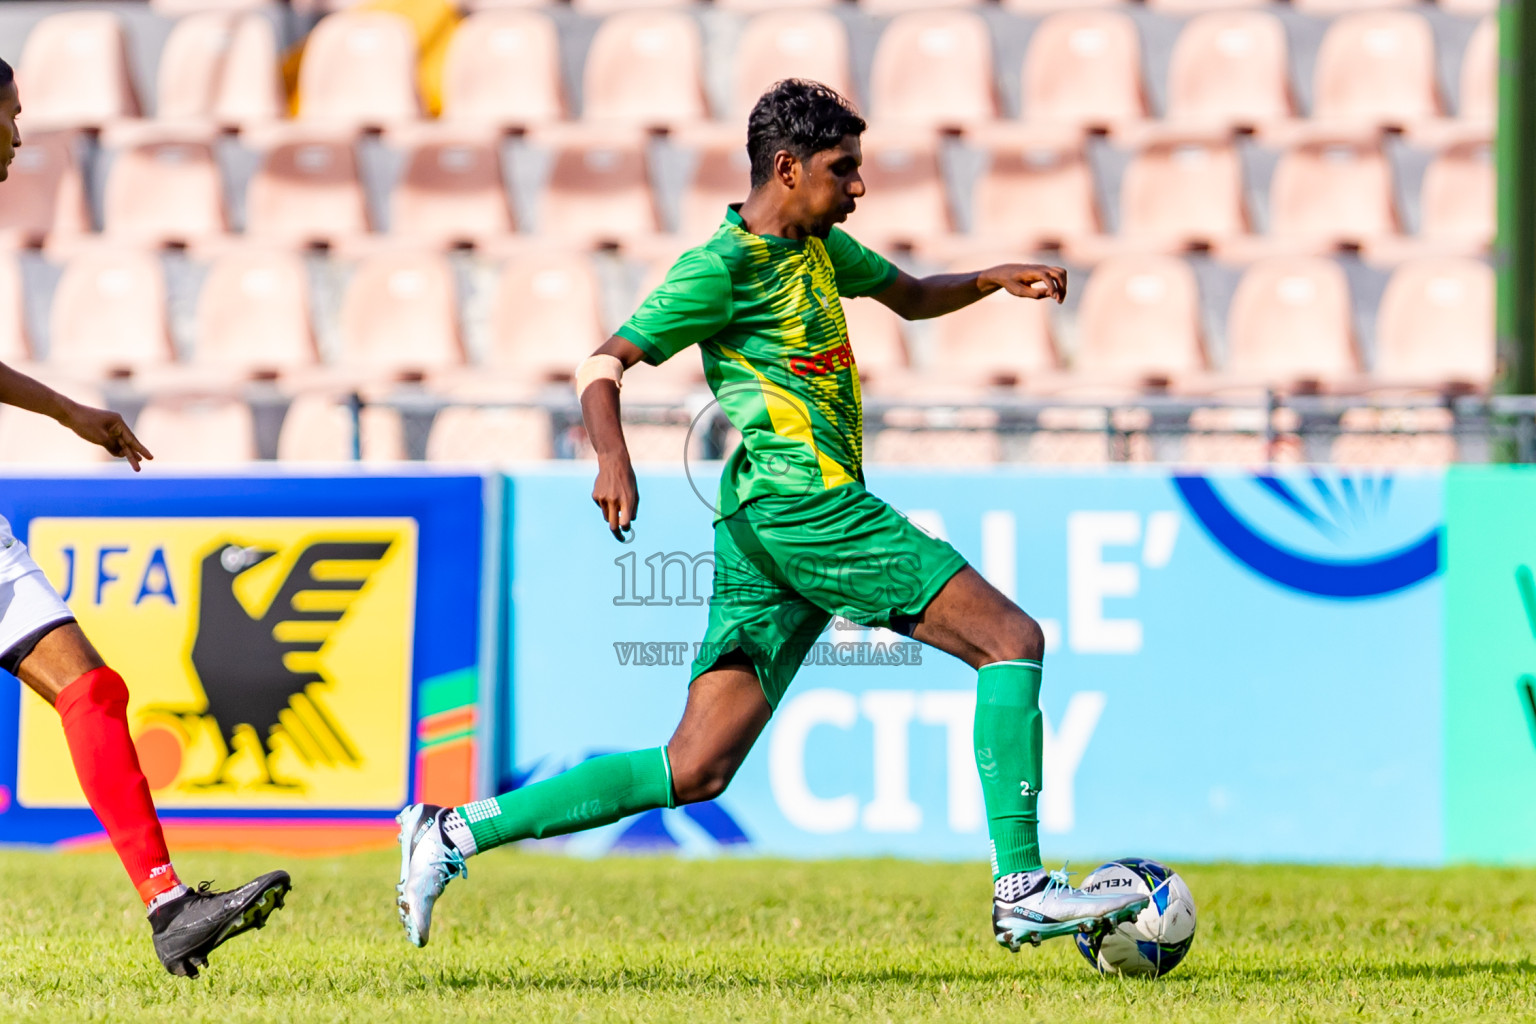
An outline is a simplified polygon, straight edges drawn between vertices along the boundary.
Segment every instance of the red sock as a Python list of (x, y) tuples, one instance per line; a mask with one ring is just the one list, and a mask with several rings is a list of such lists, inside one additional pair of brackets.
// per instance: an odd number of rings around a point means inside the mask
[(104, 826), (112, 844), (145, 903), (181, 883), (171, 865), (162, 830), (129, 731), (126, 712), (129, 693), (120, 675), (107, 666), (82, 675), (62, 690), (56, 703), (78, 778), (90, 806)]

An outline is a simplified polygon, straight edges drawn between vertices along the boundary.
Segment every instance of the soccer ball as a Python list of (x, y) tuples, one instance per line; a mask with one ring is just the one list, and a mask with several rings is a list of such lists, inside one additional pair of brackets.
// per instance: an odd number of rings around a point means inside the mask
[(1156, 977), (1166, 974), (1179, 964), (1192, 946), (1196, 925), (1196, 909), (1193, 897), (1185, 881), (1169, 867), (1149, 859), (1130, 857), (1103, 864), (1090, 873), (1080, 887), (1086, 892), (1140, 893), (1150, 895), (1151, 901), (1135, 920), (1118, 924), (1108, 933), (1077, 934), (1076, 941), (1081, 954), (1101, 973)]

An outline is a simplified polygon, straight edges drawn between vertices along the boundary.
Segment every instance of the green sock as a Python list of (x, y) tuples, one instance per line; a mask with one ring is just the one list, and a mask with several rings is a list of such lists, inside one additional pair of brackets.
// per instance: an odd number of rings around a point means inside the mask
[(455, 809), (469, 827), (478, 852), (521, 839), (551, 837), (598, 827), (646, 810), (675, 806), (670, 765), (665, 747), (594, 757), (556, 776), (491, 799), (477, 801)]
[(1042, 665), (1037, 661), (1021, 660), (989, 664), (979, 669), (977, 700), (973, 734), (977, 766), (981, 781), (992, 849), (993, 881), (1004, 875), (1041, 868), (1038, 834), (1038, 805), (1043, 763), (1043, 720), (1039, 705)]

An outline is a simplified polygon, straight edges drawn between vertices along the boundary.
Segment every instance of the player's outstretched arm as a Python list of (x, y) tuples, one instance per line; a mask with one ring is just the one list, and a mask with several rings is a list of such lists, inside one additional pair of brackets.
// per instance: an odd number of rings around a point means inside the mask
[[(584, 385), (578, 373), (583, 420), (598, 461), (598, 471), (592, 495), (614, 537), (622, 542), (638, 515), (638, 487), (623, 432), (620, 414), (619, 382), (601, 376)], [(594, 352), (594, 357), (613, 356), (626, 371), (642, 360), (643, 353), (635, 344), (618, 337), (612, 337)]]
[(1037, 264), (1006, 264), (973, 273), (935, 275), (917, 278), (902, 272), (888, 287), (872, 296), (907, 320), (926, 319), (943, 315), (964, 307), (995, 291), (1004, 290), (1015, 296), (1035, 299), (1054, 298), (1059, 304), (1065, 300), (1067, 292), (1067, 274), (1064, 268)]
[(113, 456), (126, 458), (135, 471), (140, 470), (140, 460), (153, 458), (118, 413), (81, 404), (0, 362), (0, 404), (8, 404), (53, 418), (85, 439), (104, 448)]

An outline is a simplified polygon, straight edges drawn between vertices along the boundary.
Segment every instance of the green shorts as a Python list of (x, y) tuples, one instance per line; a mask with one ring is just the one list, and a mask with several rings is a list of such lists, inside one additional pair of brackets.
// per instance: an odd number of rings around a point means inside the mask
[(752, 661), (769, 704), (776, 708), (814, 642), (836, 614), (864, 626), (891, 627), (894, 620), (919, 615), (948, 580), (967, 564), (951, 545), (930, 535), (856, 482), (810, 495), (760, 498), (715, 524), (714, 587), (705, 639), (692, 666), (692, 679), (711, 669), (723, 655), (739, 650)]

